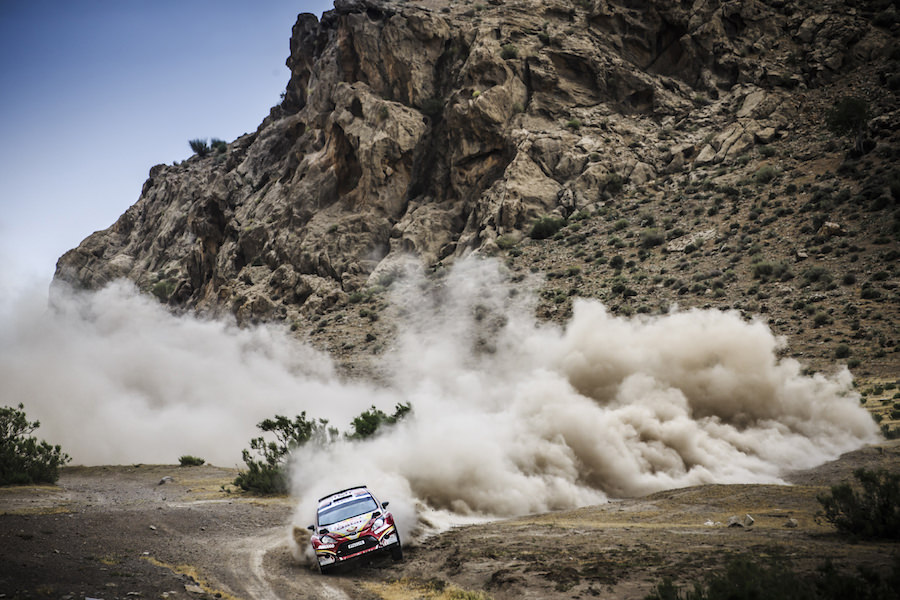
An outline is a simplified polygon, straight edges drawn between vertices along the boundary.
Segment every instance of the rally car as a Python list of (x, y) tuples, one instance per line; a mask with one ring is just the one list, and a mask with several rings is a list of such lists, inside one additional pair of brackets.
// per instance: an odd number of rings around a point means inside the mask
[(315, 524), (307, 528), (312, 531), (311, 544), (321, 573), (325, 573), (335, 566), (380, 551), (389, 552), (394, 560), (402, 560), (402, 551), (400, 538), (391, 513), (385, 510), (389, 502), (380, 503), (364, 485), (335, 492), (322, 498), (318, 502)]

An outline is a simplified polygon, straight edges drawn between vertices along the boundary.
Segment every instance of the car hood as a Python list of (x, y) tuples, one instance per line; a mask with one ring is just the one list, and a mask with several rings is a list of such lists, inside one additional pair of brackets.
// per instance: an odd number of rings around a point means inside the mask
[(372, 518), (373, 512), (364, 513), (364, 514), (352, 517), (327, 526), (326, 527), (330, 533), (334, 533), (342, 535), (352, 535), (359, 532)]

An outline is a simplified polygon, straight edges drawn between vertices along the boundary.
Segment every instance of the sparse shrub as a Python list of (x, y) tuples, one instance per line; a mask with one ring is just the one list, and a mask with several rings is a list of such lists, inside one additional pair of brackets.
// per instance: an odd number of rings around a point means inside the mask
[(848, 345), (844, 344), (841, 344), (836, 347), (835, 352), (835, 358), (840, 359), (844, 359), (850, 356), (850, 349)]
[(662, 245), (665, 241), (665, 237), (657, 228), (650, 228), (641, 232), (640, 241), (640, 245), (644, 248), (649, 248)]
[(579, 130), (582, 124), (578, 118), (571, 118), (566, 122), (565, 126), (570, 129), (575, 130)]
[(818, 311), (813, 318), (813, 322), (815, 327), (820, 327), (829, 324), (833, 322), (832, 318), (826, 313), (823, 311)]
[(848, 96), (840, 99), (832, 108), (827, 111), (825, 120), (827, 128), (834, 134), (840, 136), (851, 136), (854, 140), (854, 148), (857, 153), (862, 153), (866, 127), (870, 116), (868, 103), (863, 98)]
[(832, 276), (823, 266), (814, 266), (807, 269), (803, 272), (803, 277), (807, 284), (816, 283), (821, 283), (826, 284), (832, 282)]
[(624, 265), (624, 259), (621, 255), (617, 255), (611, 258), (609, 262), (609, 266), (616, 270), (620, 270)]
[(359, 440), (368, 438), (374, 436), (382, 425), (391, 425), (395, 424), (406, 416), (411, 412), (411, 404), (398, 403), (395, 407), (395, 411), (392, 415), (388, 415), (374, 406), (354, 418), (351, 424), (353, 431), (347, 434), (347, 439)]
[(616, 173), (610, 173), (606, 178), (605, 191), (611, 195), (617, 195), (622, 189), (624, 185), (624, 181), (620, 175)]
[(869, 286), (870, 287), (863, 287), (861, 290), (860, 295), (862, 299), (873, 300), (877, 300), (881, 299), (882, 295), (880, 291), (873, 287)]
[(509, 250), (515, 247), (517, 243), (516, 237), (509, 235), (504, 235), (497, 237), (496, 242), (497, 246), (502, 250)]
[(58, 445), (53, 446), (43, 440), (39, 441), (31, 435), (40, 425), (39, 421), (29, 422), (24, 411), (24, 405), (20, 403), (17, 408), (4, 406), (0, 408), (0, 486), (18, 484), (55, 483), (59, 476), (59, 468), (72, 459)]
[(252, 439), (250, 443), (251, 450), (259, 457), (254, 457), (250, 450), (244, 449), (242, 453), (243, 460), (247, 466), (247, 471), (240, 471), (233, 484), (244, 490), (262, 494), (286, 493), (288, 484), (284, 466), (287, 456), (292, 450), (313, 440), (325, 441), (334, 435), (334, 430), (327, 428), (328, 421), (323, 419), (307, 419), (305, 411), (292, 420), (277, 414), (274, 419), (265, 419), (256, 426), (265, 433), (272, 433), (275, 437), (275, 441), (268, 441), (262, 436)]
[(551, 237), (559, 231), (565, 224), (565, 219), (549, 216), (544, 216), (537, 220), (533, 225), (529, 233), (529, 237), (533, 239), (540, 240), (546, 239)]
[(785, 263), (760, 260), (752, 264), (752, 271), (754, 279), (759, 279), (764, 282), (770, 279), (777, 279), (786, 280), (785, 276), (790, 273), (789, 266)]
[(768, 183), (772, 181), (778, 174), (776, 169), (770, 165), (766, 165), (758, 169), (754, 175), (754, 179), (757, 183), (762, 184)]
[(167, 302), (176, 288), (176, 282), (170, 279), (166, 279), (156, 282), (151, 288), (151, 293), (155, 296), (162, 302)]
[(516, 46), (512, 44), (506, 44), (502, 46), (500, 55), (502, 59), (507, 60), (515, 58), (518, 56), (518, 51)]
[(203, 157), (207, 156), (210, 152), (210, 148), (205, 139), (198, 139), (189, 140), (189, 144), (191, 148), (198, 156)]
[(857, 469), (853, 473), (862, 490), (854, 490), (847, 481), (831, 487), (831, 494), (819, 494), (817, 498), (824, 510), (816, 515), (836, 526), (840, 531), (864, 538), (900, 539), (900, 473), (893, 473), (883, 470), (874, 471), (863, 469)]
[(206, 463), (205, 459), (189, 455), (184, 455), (179, 458), (179, 465), (183, 467), (200, 466)]
[(881, 433), (885, 439), (890, 440), (900, 438), (900, 428), (892, 427), (886, 423), (881, 426)]
[(216, 138), (212, 138), (210, 142), (210, 150), (215, 150), (216, 152), (221, 154), (227, 152), (227, 143), (223, 140)]

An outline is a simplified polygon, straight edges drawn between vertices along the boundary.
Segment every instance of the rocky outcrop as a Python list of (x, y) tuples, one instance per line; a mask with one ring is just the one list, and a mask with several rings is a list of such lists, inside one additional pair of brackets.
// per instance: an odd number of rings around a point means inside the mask
[(290, 38), (290, 79), (283, 100), (256, 130), (210, 155), (152, 168), (139, 200), (109, 229), (95, 233), (59, 260), (56, 277), (92, 289), (124, 276), (171, 305), (234, 314), (241, 320), (284, 319), (328, 309), (362, 286), (376, 284), (400, 257), (412, 253), (429, 266), (474, 252), (493, 253), (501, 236), (521, 236), (542, 214), (568, 215), (613, 199), (622, 186), (642, 186), (698, 166), (731, 162), (754, 147), (788, 135), (802, 102), (797, 91), (818, 85), (885, 51), (892, 36), (863, 10), (847, 9), (841, 1), (803, 9), (779, 0), (669, 2), (665, 0), (569, 2), (498, 1), (484, 7), (436, 0), (422, 4), (381, 0), (340, 0), (321, 18), (300, 14)]

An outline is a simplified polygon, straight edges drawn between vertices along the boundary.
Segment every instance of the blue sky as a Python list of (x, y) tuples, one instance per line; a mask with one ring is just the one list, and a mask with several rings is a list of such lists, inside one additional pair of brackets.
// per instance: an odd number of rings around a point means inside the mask
[(300, 12), (321, 13), (332, 8), (331, 0), (267, 0), (260, 2), (228, 0), (0, 0), (0, 277), (0, 301), (26, 287), (49, 284), (58, 257), (94, 231), (107, 228), (137, 199), (151, 166), (190, 157), (189, 139), (216, 137), (230, 141), (244, 133), (254, 131), (284, 90), (290, 75), (285, 65), (292, 26)]

